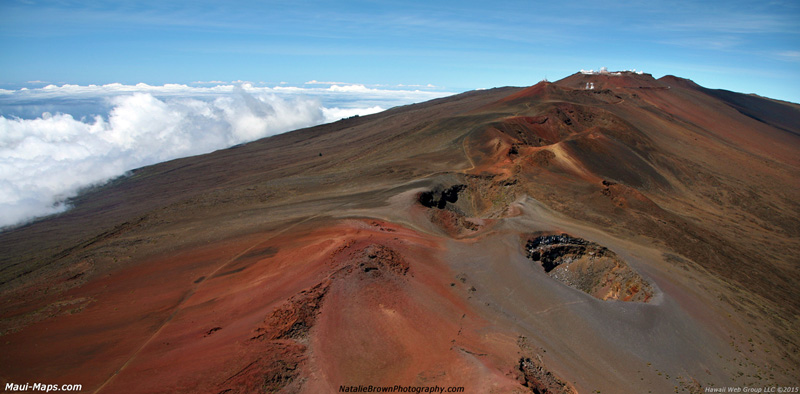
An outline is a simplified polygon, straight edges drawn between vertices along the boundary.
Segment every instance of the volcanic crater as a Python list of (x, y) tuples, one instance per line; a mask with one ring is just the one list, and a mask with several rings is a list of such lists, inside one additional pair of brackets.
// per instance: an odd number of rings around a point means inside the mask
[(622, 301), (647, 302), (651, 299), (654, 293), (652, 286), (613, 252), (598, 244), (566, 234), (552, 234), (532, 237), (528, 239), (525, 246), (528, 258), (540, 264), (546, 273), (552, 278), (601, 300), (613, 299)]

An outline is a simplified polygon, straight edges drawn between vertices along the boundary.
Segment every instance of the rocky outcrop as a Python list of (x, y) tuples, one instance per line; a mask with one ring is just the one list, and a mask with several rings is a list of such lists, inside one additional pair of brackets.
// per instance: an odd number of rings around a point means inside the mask
[(573, 394), (576, 392), (560, 379), (545, 368), (542, 362), (538, 358), (520, 357), (518, 369), (520, 374), (520, 379), (523, 386), (529, 388), (532, 393), (541, 394)]
[(366, 273), (374, 272), (376, 275), (383, 271), (389, 271), (399, 275), (404, 275), (408, 272), (409, 266), (399, 253), (392, 249), (383, 245), (377, 244), (371, 244), (364, 249), (363, 253), (358, 262), (358, 267)]
[(520, 351), (521, 356), (516, 367), (517, 380), (532, 393), (537, 394), (577, 394), (576, 390), (546, 367), (541, 353), (546, 351), (540, 348), (534, 348), (526, 337), (520, 336), (517, 341)]
[(286, 339), (302, 339), (307, 335), (322, 304), (323, 299), (330, 285), (330, 281), (326, 281), (318, 284), (310, 289), (305, 290), (296, 295), (274, 311), (267, 319), (264, 326), (257, 329), (257, 335), (251, 339), (265, 339), (269, 340)]
[[(256, 392), (275, 393), (283, 391), (297, 391), (302, 384), (301, 371), (307, 356), (307, 341), (309, 332), (315, 321), (331, 283), (329, 279), (295, 295), (274, 310), (256, 330), (249, 343), (261, 355), (242, 369), (229, 377), (219, 385), (220, 393), (239, 393)], [(215, 327), (207, 332), (206, 336), (218, 331), (221, 327)]]

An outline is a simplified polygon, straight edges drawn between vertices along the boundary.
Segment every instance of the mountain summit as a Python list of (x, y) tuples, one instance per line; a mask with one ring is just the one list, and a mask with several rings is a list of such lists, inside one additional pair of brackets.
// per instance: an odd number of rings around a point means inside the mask
[(800, 239), (800, 105), (704, 87), (677, 77), (656, 78), (640, 72), (578, 72), (557, 82), (471, 92), (283, 134), (224, 150), (146, 167), (74, 198), (70, 211), (1, 234), (0, 375), (4, 382), (81, 383), (84, 391), (99, 393), (201, 392), (220, 393), (285, 392), (334, 392), (368, 387), (465, 387), (467, 392), (701, 392), (708, 387), (795, 385), (800, 374), (798, 258)]
[(629, 71), (607, 72), (609, 71), (591, 72), (581, 71), (565, 78), (557, 82), (559, 85), (576, 89), (586, 89), (590, 90), (601, 89), (628, 88), (640, 89), (655, 88), (669, 88), (669, 85), (662, 84), (651, 75), (641, 72)]

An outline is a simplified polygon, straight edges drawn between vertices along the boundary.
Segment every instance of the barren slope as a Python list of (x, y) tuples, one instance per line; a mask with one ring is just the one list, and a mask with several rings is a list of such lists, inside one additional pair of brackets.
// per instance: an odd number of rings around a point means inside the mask
[(285, 134), (210, 154), (151, 166), (80, 195), (68, 213), (1, 233), (0, 382), (81, 383), (85, 392), (309, 392), (335, 392), (343, 385), (466, 386), (468, 392), (701, 392), (707, 386), (794, 385), (800, 377), (798, 263), (800, 244), (800, 109), (794, 104), (704, 88), (681, 78), (624, 73), (620, 75), (574, 75), (556, 83), (474, 92)]

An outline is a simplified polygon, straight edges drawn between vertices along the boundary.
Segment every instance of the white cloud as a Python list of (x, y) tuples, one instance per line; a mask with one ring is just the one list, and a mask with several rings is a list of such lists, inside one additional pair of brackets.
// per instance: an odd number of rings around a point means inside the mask
[(359, 93), (368, 92), (372, 92), (377, 90), (368, 88), (363, 85), (333, 85), (327, 89), (333, 92), (361, 92)]
[[(372, 114), (393, 106), (422, 101), (451, 94), (446, 92), (371, 89), (361, 85), (337, 85), (315, 88), (283, 86), (255, 87), (250, 84), (195, 87), (179, 84), (155, 86), (145, 84), (129, 85), (115, 83), (103, 85), (49, 85), (42, 88), (2, 91), (0, 97), (0, 227), (14, 225), (40, 216), (59, 212), (68, 208), (62, 202), (86, 186), (102, 183), (136, 168), (176, 158), (205, 153), (287, 131), (353, 116)], [(21, 107), (47, 110), (32, 116), (13, 112)], [(91, 106), (92, 112), (87, 112), (85, 105)]]
[(422, 87), (430, 89), (433, 89), (440, 88), (440, 87), (429, 83), (429, 84), (424, 85), (420, 84), (413, 84), (409, 85), (403, 84), (398, 84), (395, 86), (400, 87)]
[(348, 85), (348, 83), (344, 82), (329, 82), (313, 80), (312, 80), (305, 82), (305, 85)]
[(161, 100), (146, 92), (113, 98), (114, 107), (106, 120), (99, 116), (87, 122), (76, 120), (70, 115), (45, 113), (42, 117), (29, 120), (0, 118), (0, 206), (0, 225), (11, 225), (30, 218), (63, 210), (64, 205), (55, 205), (66, 196), (73, 195), (82, 187), (102, 182), (135, 168), (179, 157), (200, 154), (293, 129), (320, 123), (325, 120), (319, 101), (312, 99), (287, 100), (273, 96), (252, 96), (243, 91), (208, 102), (193, 99)]
[[(362, 84), (350, 84), (330, 82), (321, 82), (320, 85), (332, 85), (327, 87), (291, 86), (283, 82), (274, 87), (264, 86), (254, 86), (251, 82), (235, 81), (229, 84), (222, 83), (211, 86), (190, 86), (183, 84), (150, 85), (142, 83), (131, 85), (116, 83), (101, 85), (79, 85), (65, 84), (60, 86), (52, 84), (36, 89), (29, 89), (27, 97), (41, 99), (66, 98), (66, 99), (83, 98), (111, 97), (139, 92), (146, 92), (158, 97), (185, 97), (206, 98), (229, 94), (240, 87), (250, 94), (272, 94), (283, 95), (291, 92), (296, 95), (317, 96), (330, 96), (330, 93), (368, 93), (383, 100), (390, 101), (401, 98), (406, 105), (409, 101), (422, 101), (447, 95), (453, 93), (441, 91), (423, 91), (419, 90), (370, 88)], [(6, 91), (16, 94), (16, 98), (22, 98), (22, 90)], [(419, 87), (422, 85), (397, 85), (401, 87)], [(193, 84), (210, 84), (215, 81), (204, 82), (198, 81)], [(426, 88), (436, 87), (427, 84)]]

